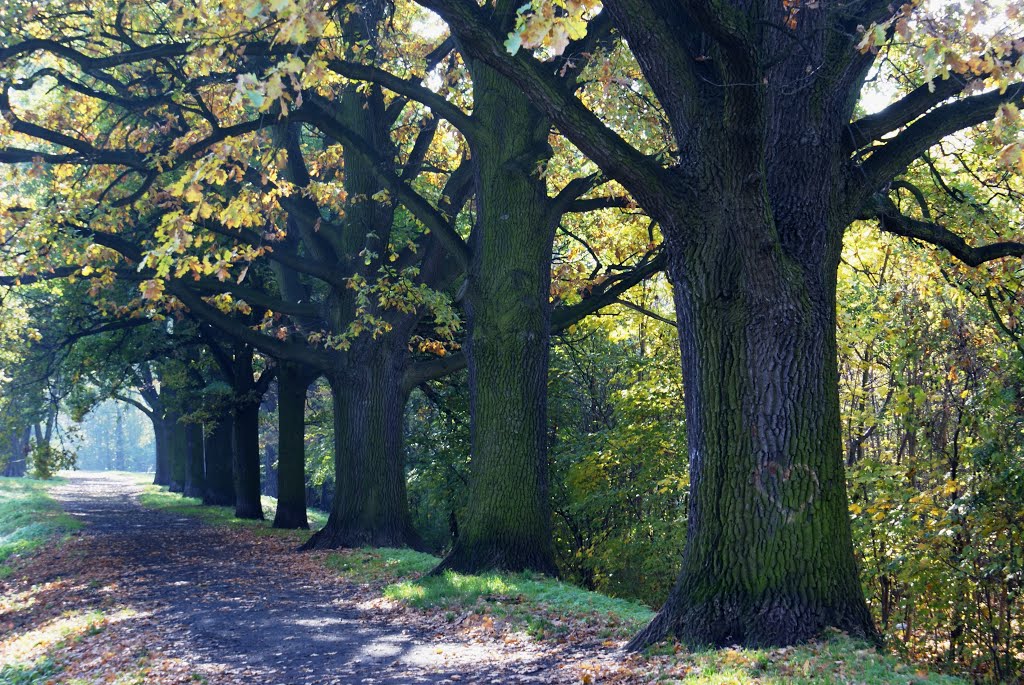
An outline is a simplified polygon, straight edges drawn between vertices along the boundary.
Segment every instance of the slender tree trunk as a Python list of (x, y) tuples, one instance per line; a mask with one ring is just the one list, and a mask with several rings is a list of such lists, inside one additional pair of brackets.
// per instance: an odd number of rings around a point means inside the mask
[(277, 508), (273, 528), (309, 528), (307, 517), (305, 463), (305, 412), (307, 391), (311, 377), (298, 366), (285, 362), (278, 362), (278, 411), (279, 425), (278, 429)]
[(333, 402), (336, 488), (327, 525), (306, 543), (305, 549), (372, 546), (377, 547), (422, 547), (421, 542), (412, 525), (408, 507), (404, 464), (403, 415), (407, 394), (403, 388), (405, 364), (405, 339), (390, 333), (385, 340), (365, 343), (371, 350), (354, 358), (345, 370), (329, 376)]
[(452, 551), (435, 571), (448, 569), (474, 573), (489, 569), (532, 570), (555, 575), (547, 484), (547, 386), (550, 325), (550, 259), (553, 237), (544, 182), (532, 173), (549, 154), (547, 122), (532, 109), (514, 86), (482, 65), (471, 61), (475, 91), (474, 115), (492, 135), (480, 136), (472, 155), (478, 167), (478, 223), (475, 231), (466, 300), (469, 326), (467, 347), (471, 408), (471, 476), (467, 509)]
[(271, 443), (266, 445), (263, 451), (263, 472), (265, 476), (261, 484), (263, 495), (278, 498), (278, 486), (279, 474), (277, 466), (278, 460), (278, 449), (277, 445)]
[(124, 425), (124, 416), (120, 405), (117, 405), (115, 423), (114, 452), (114, 457), (113, 464), (115, 470), (125, 470), (127, 466)]
[(260, 483), (259, 416), (259, 402), (248, 401), (241, 404), (235, 409), (233, 427), (233, 463), (235, 498), (235, 514), (237, 518), (263, 519)]
[(204, 437), (204, 456), (206, 469), (205, 486), (202, 497), (204, 505), (233, 506), (235, 497), (232, 465), (233, 461), (233, 418), (226, 414)]
[(184, 425), (185, 439), (186, 467), (186, 475), (184, 489), (184, 496), (202, 498), (205, 491), (205, 471), (203, 434), (201, 424), (191, 422)]

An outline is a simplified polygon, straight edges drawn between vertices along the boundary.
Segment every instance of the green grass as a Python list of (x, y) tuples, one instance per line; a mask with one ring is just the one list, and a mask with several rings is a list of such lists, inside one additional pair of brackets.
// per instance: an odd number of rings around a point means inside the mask
[(42, 481), (24, 478), (0, 478), (0, 578), (11, 574), (12, 568), (8, 562), (19, 556), (27, 554), (50, 541), (82, 526), (82, 524), (64, 513), (57, 502), (47, 494), (47, 488), (53, 485), (55, 481)]
[(897, 658), (880, 652), (867, 643), (837, 634), (828, 639), (786, 649), (739, 649), (735, 648), (692, 652), (678, 651), (678, 647), (662, 646), (661, 651), (672, 651), (671, 655), (661, 667), (654, 682), (693, 685), (731, 685), (735, 684), (780, 685), (829, 685), (840, 683), (872, 685), (964, 685), (966, 681), (953, 677), (930, 673), (917, 666), (901, 662)]
[(363, 548), (328, 554), (325, 564), (347, 580), (359, 583), (382, 582), (393, 582), (413, 576), (423, 575), (430, 571), (440, 561), (435, 556), (406, 549), (384, 548)]
[(637, 631), (653, 617), (653, 612), (643, 605), (606, 596), (535, 574), (500, 574), (466, 575), (448, 571), (441, 575), (403, 581), (389, 585), (383, 590), (386, 597), (420, 608), (440, 608), (451, 612), (471, 610), (480, 613), (491, 613), (498, 617), (510, 620), (537, 638), (566, 632), (571, 623), (605, 626), (603, 637), (626, 637)]
[[(213, 525), (228, 525), (245, 527), (253, 529), (261, 534), (306, 539), (310, 533), (306, 531), (283, 530), (271, 528), (276, 508), (276, 499), (264, 496), (262, 502), (265, 520), (241, 519), (234, 516), (233, 507), (213, 506), (203, 505), (200, 499), (183, 497), (178, 493), (171, 493), (166, 488), (153, 485), (139, 477), (139, 483), (146, 485), (145, 490), (138, 499), (143, 506), (185, 516), (197, 518)], [(326, 524), (327, 515), (321, 511), (309, 510), (307, 514), (311, 528), (315, 530)]]
[(61, 670), (48, 656), (28, 665), (21, 664), (0, 666), (0, 684), (7, 685), (41, 685), (53, 681), (53, 677), (57, 675)]

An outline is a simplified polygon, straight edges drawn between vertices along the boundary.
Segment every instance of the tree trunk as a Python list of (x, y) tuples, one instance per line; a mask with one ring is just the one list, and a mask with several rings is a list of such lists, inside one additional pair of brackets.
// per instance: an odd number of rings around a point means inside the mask
[(518, 89), (483, 65), (471, 61), (475, 91), (474, 117), (493, 135), (480, 136), (472, 154), (478, 170), (478, 222), (474, 233), (466, 299), (469, 328), (467, 346), (471, 409), (471, 475), (467, 510), (452, 550), (435, 571), (533, 570), (554, 575), (556, 571), (553, 552), (547, 484), (547, 386), (550, 325), (550, 259), (553, 237), (544, 182), (532, 173), (549, 154), (547, 122), (528, 106)]
[(278, 433), (277, 508), (273, 524), (274, 528), (295, 528), (308, 529), (305, 480), (305, 419), (306, 397), (310, 376), (294, 364), (279, 361), (278, 368)]
[(167, 422), (164, 418), (151, 418), (153, 426), (154, 434), (155, 464), (154, 484), (161, 486), (169, 486), (171, 478), (170, 475), (170, 464), (168, 448), (168, 431)]
[(184, 424), (178, 421), (178, 414), (172, 414), (166, 419), (167, 435), (167, 445), (170, 481), (168, 485), (171, 492), (184, 492), (187, 467), (187, 444)]
[(260, 484), (260, 469), (261, 463), (259, 445), (259, 402), (248, 401), (241, 404), (235, 409), (233, 440), (233, 462), (235, 497), (235, 514), (237, 518), (256, 519), (264, 519), (262, 506)]
[(113, 465), (115, 470), (125, 470), (127, 466), (124, 424), (124, 415), (120, 405), (118, 405), (116, 410)]
[(30, 427), (20, 430), (11, 430), (9, 457), (2, 476), (11, 477), (21, 477), (25, 476), (27, 469), (27, 459), (30, 445), (31, 431)]
[(278, 457), (278, 445), (271, 443), (265, 445), (263, 452), (263, 470), (264, 478), (261, 484), (263, 495), (275, 498), (279, 497), (278, 496), (279, 483), (278, 485), (279, 476), (277, 467)]
[[(758, 202), (759, 194), (738, 192), (701, 230), (697, 241), (672, 242), (669, 264), (675, 295), (685, 388), (690, 477), (689, 519), (682, 569), (675, 587), (655, 620), (630, 644), (639, 649), (670, 633), (690, 644), (778, 645), (804, 641), (832, 626), (859, 636), (875, 636), (854, 563), (844, 476), (839, 412), (835, 301), (840, 232), (822, 229), (819, 235), (833, 238), (798, 247), (770, 242), (771, 235), (791, 236), (786, 223), (764, 224), (773, 213)], [(775, 217), (786, 214), (776, 205)]]
[(327, 525), (304, 545), (304, 549), (374, 546), (379, 547), (422, 547), (421, 542), (412, 525), (407, 502), (403, 436), (403, 413), (408, 394), (403, 388), (406, 340), (393, 332), (382, 341), (365, 341), (361, 344), (370, 350), (361, 349), (344, 371), (329, 376), (333, 402), (336, 488)]
[(205, 491), (205, 469), (203, 436), (201, 424), (191, 422), (184, 425), (185, 438), (186, 474), (184, 488), (184, 495), (188, 497), (202, 498)]
[(204, 439), (204, 456), (206, 469), (205, 486), (203, 493), (203, 503), (207, 505), (224, 506), (233, 506), (235, 498), (232, 464), (233, 460), (233, 418), (226, 414), (209, 432)]

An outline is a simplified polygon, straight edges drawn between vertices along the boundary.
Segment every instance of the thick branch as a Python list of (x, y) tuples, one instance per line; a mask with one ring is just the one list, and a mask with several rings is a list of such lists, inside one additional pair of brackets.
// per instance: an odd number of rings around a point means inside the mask
[(847, 148), (852, 153), (889, 133), (896, 131), (927, 112), (937, 105), (963, 91), (968, 83), (955, 74), (946, 79), (936, 80), (921, 86), (879, 112), (864, 117), (849, 124), (847, 128)]
[(566, 89), (558, 77), (552, 74), (550, 69), (522, 51), (515, 56), (509, 55), (503, 44), (504, 37), (495, 35), (483, 10), (469, 0), (420, 0), (420, 4), (442, 15), (458, 38), (462, 48), (505, 75), (518, 85), (536, 105), (554, 122), (561, 132), (602, 169), (606, 176), (616, 179), (636, 196), (642, 196), (661, 184), (664, 173), (656, 161), (638, 151), (607, 126)]
[(403, 79), (391, 73), (376, 67), (335, 59), (327, 62), (328, 67), (335, 72), (347, 78), (375, 83), (391, 91), (427, 106), (438, 116), (447, 120), (469, 138), (474, 133), (477, 127), (470, 116), (440, 95), (421, 85), (418, 79)]
[(904, 237), (919, 240), (941, 248), (968, 266), (976, 267), (987, 262), (1007, 257), (1024, 257), (1024, 243), (1009, 241), (1003, 241), (976, 247), (970, 245), (961, 237), (938, 223), (919, 220), (901, 214), (889, 198), (877, 198), (874, 206), (881, 230)]
[(945, 137), (953, 133), (982, 123), (994, 117), (999, 107), (1006, 103), (1024, 104), (1024, 83), (1019, 82), (1011, 85), (1003, 92), (993, 91), (961, 99), (934, 109), (920, 118), (872, 154), (861, 166), (863, 178), (859, 196), (865, 198), (877, 192), (879, 188), (900, 173), (912, 162)]
[(326, 351), (310, 347), (304, 343), (280, 340), (254, 330), (247, 325), (227, 315), (203, 301), (201, 297), (178, 281), (168, 281), (166, 286), (168, 291), (186, 305), (194, 315), (235, 339), (245, 343), (273, 357), (303, 363), (319, 369), (331, 369), (337, 362), (336, 356)]

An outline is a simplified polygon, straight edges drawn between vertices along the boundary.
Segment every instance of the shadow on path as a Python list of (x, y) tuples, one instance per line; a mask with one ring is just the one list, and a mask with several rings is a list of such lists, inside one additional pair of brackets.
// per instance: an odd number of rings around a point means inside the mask
[(173, 636), (173, 655), (190, 663), (222, 664), (271, 685), (284, 684), (489, 682), (493, 683), (538, 683), (554, 681), (547, 664), (525, 660), (508, 664), (482, 653), (486, 647), (437, 642), (437, 638), (377, 620), (354, 607), (343, 584), (314, 577), (303, 565), (289, 564), (287, 558), (276, 558), (227, 529), (141, 506), (136, 499), (141, 488), (131, 477), (118, 474), (76, 472), (65, 475), (68, 481), (53, 492), (68, 513), (89, 524), (78, 534), (121, 563), (118, 584), (135, 608), (147, 611)]

